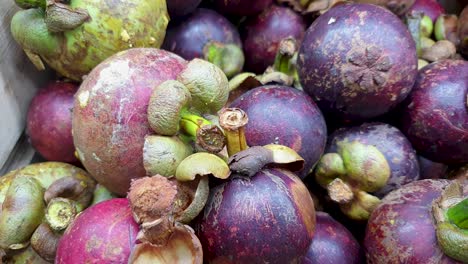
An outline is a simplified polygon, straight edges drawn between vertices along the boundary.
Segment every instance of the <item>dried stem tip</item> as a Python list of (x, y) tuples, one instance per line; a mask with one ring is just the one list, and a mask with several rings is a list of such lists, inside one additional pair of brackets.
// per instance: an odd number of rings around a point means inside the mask
[(248, 117), (246, 113), (242, 109), (236, 108), (225, 108), (220, 112), (219, 117), (219, 122), (222, 128), (224, 129), (227, 140), (227, 145), (228, 155), (231, 156), (240, 151), (247, 149), (247, 145), (244, 128), (248, 121)]

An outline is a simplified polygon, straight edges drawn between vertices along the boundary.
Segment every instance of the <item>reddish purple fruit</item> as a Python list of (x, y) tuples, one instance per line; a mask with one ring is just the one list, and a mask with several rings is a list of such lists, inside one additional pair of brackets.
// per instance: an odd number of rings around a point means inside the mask
[(286, 7), (281, 7), (274, 5), (260, 14), (256, 17), (249, 20), (245, 26), (245, 37), (243, 37), (244, 50), (246, 59), (246, 70), (258, 73), (263, 73), (267, 67), (273, 64), (281, 40), (290, 37), (295, 38), (299, 46), (306, 30), (306, 25), (302, 17), (291, 9)]
[(307, 254), (301, 264), (334, 264), (338, 263), (345, 264), (357, 264), (361, 263), (360, 246), (357, 241), (349, 231), (348, 229), (334, 219), (328, 214), (324, 212), (316, 212), (316, 230)]
[(440, 15), (445, 13), (445, 11), (443, 7), (435, 0), (416, 0), (415, 2), (406, 13), (411, 14), (417, 12), (421, 12), (431, 18), (434, 23)]
[(305, 165), (303, 170), (298, 174), (303, 178), (307, 175), (319, 159), (323, 152), (325, 147), (327, 134), (326, 124), (321, 112), (316, 105), (307, 94), (294, 88), (283, 86), (262, 86), (251, 90), (241, 96), (231, 103), (230, 107), (236, 107), (244, 110), (247, 114), (249, 121), (246, 126), (245, 132), (248, 146), (260, 146), (275, 143), (287, 146), (295, 150), (305, 161)]
[(139, 228), (138, 224), (134, 221), (132, 213), (127, 199), (121, 198), (115, 198), (97, 204), (91, 207), (82, 212), (67, 229), (58, 244), (56, 259), (56, 264), (85, 263), (98, 263), (102, 264), (123, 263), (127, 263), (131, 252), (136, 243), (136, 239)]
[(234, 15), (239, 16), (247, 16), (254, 15), (261, 12), (273, 3), (273, 0), (257, 0), (253, 1), (249, 0), (215, 0), (214, 2), (216, 10), (224, 14)]
[(468, 162), (468, 99), (467, 95), (468, 91), (468, 62), (461, 60), (444, 60), (429, 65), (425, 67), (420, 71), (414, 88), (403, 116), (402, 129), (417, 151), (423, 156), (433, 161), (448, 164), (460, 164)]
[(171, 18), (184, 16), (194, 11), (201, 2), (203, 0), (166, 0), (167, 4), (168, 11)]
[(29, 107), (27, 117), (27, 133), (30, 138), (32, 146), (47, 160), (54, 161), (59, 161), (69, 163), (79, 163), (74, 154), (75, 150), (72, 135), (72, 112), (74, 99), (73, 97), (78, 89), (78, 84), (59, 81), (50, 83), (36, 94)]
[(148, 48), (134, 48), (116, 54), (100, 64), (89, 73), (76, 94), (73, 115), (73, 137), (79, 158), (88, 172), (102, 185), (114, 193), (125, 196), (129, 188), (131, 179), (145, 176), (146, 172), (143, 165), (143, 149), (145, 136), (153, 133), (148, 123), (147, 110), (152, 89), (167, 80), (174, 80), (181, 70), (185, 69), (186, 61), (174, 54), (163, 50)]
[(212, 189), (198, 227), (198, 236), (203, 246), (203, 253), (207, 263), (297, 263), (306, 254), (312, 239), (315, 228), (315, 213), (312, 199), (306, 187), (296, 175), (288, 171), (277, 169), (267, 169), (256, 173), (252, 178), (232, 175), (229, 181)]
[(299, 52), (298, 63), (299, 78), (304, 89), (318, 104), (325, 113), (333, 114), (342, 119), (365, 120), (384, 114), (394, 107), (408, 95), (414, 83), (417, 73), (417, 57), (415, 44), (407, 28), (397, 16), (384, 8), (368, 4), (345, 3), (334, 7), (324, 14), (317, 18), (307, 31)]
[[(384, 264), (399, 263), (438, 263), (451, 264), (460, 263), (446, 256), (439, 246), (436, 234), (436, 225), (432, 211), (432, 207), (434, 200), (439, 198), (443, 190), (449, 185), (450, 181), (446, 180), (431, 180), (427, 179), (410, 183), (397, 190), (393, 191), (384, 198), (381, 203), (373, 212), (368, 222), (364, 244), (368, 263)], [(464, 184), (464, 192), (465, 198), (468, 193), (468, 185)]]
[(187, 18), (179, 24), (169, 28), (163, 45), (163, 49), (171, 51), (188, 60), (195, 58), (204, 58), (204, 51), (205, 45), (213, 41), (219, 42), (225, 44), (234, 44), (241, 48), (242, 44), (238, 31), (235, 26), (227, 19), (215, 11), (203, 8), (198, 8)]

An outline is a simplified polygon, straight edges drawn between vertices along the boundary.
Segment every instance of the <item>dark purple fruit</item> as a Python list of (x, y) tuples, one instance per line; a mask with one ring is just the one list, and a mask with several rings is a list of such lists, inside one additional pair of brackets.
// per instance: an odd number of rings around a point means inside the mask
[(72, 112), (74, 101), (74, 96), (78, 89), (78, 84), (60, 81), (51, 82), (37, 93), (33, 99), (29, 107), (27, 117), (27, 132), (31, 141), (32, 146), (47, 160), (52, 161), (58, 161), (70, 163), (78, 163), (78, 159), (74, 155), (75, 149), (72, 136)]
[(417, 80), (412, 93), (409, 97), (408, 104), (403, 115), (402, 132), (406, 134), (416, 150), (423, 156), (433, 161), (449, 164), (460, 164), (468, 162), (468, 99), (467, 95), (468, 91), (468, 62), (461, 60), (445, 60), (428, 65), (419, 72)]
[(442, 163), (440, 163), (434, 162), (421, 156), (418, 156), (419, 165), (420, 169), (420, 179), (437, 179), (444, 178), (444, 177), (448, 170), (448, 166)]
[(252, 71), (256, 73), (263, 73), (267, 67), (273, 64), (278, 48), (278, 46), (281, 40), (290, 37), (296, 39), (298, 45), (302, 40), (306, 27), (305, 23), (302, 17), (291, 9), (286, 7), (281, 7), (274, 5), (260, 14), (256, 17), (249, 20), (245, 26), (245, 35), (243, 38), (244, 49), (246, 60), (245, 66), (248, 71)]
[[(368, 222), (364, 244), (367, 259), (368, 263), (384, 264), (403, 263), (439, 263), (450, 264), (461, 263), (445, 255), (438, 243), (438, 239), (436, 235), (436, 222), (433, 213), (433, 202), (440, 197), (443, 190), (452, 182), (448, 180), (435, 180), (427, 179), (410, 183), (392, 192), (385, 197), (382, 202), (373, 212)], [(465, 242), (458, 245), (461, 250), (466, 249), (466, 234), (465, 236)], [(468, 184), (464, 183), (464, 192), (465, 198), (468, 193)]]
[(316, 229), (313, 240), (310, 246), (307, 254), (301, 264), (334, 264), (338, 263), (345, 264), (357, 264), (361, 263), (360, 246), (359, 244), (350, 232), (341, 224), (332, 218), (331, 216), (324, 212), (316, 212)]
[(307, 94), (294, 88), (283, 86), (262, 86), (249, 91), (241, 96), (231, 103), (230, 107), (236, 107), (244, 110), (249, 118), (245, 131), (247, 144), (251, 146), (260, 146), (268, 144), (275, 143), (287, 146), (295, 150), (305, 161), (305, 165), (303, 170), (298, 174), (303, 178), (307, 175), (319, 159), (322, 154), (325, 147), (327, 133), (325, 121), (320, 111), (316, 105)]
[(345, 3), (334, 7), (314, 21), (307, 31), (299, 52), (298, 63), (299, 78), (304, 89), (318, 104), (322, 111), (335, 115), (343, 119), (358, 120), (365, 120), (382, 115), (394, 107), (408, 95), (414, 83), (417, 73), (417, 57), (415, 44), (407, 28), (399, 18), (385, 8), (368, 4)]
[(180, 23), (169, 28), (162, 48), (171, 51), (188, 60), (192, 60), (194, 58), (204, 58), (204, 49), (206, 44), (213, 41), (219, 42), (225, 44), (234, 44), (241, 47), (242, 43), (238, 32), (234, 25), (224, 17), (215, 11), (203, 8), (198, 8), (186, 19)]
[(240, 16), (247, 16), (254, 15), (262, 11), (272, 4), (273, 0), (254, 0), (256, 1), (248, 0), (215, 0), (214, 2), (216, 10), (217, 10), (221, 13), (226, 14)]
[(168, 11), (171, 18), (184, 16), (194, 11), (197, 7), (202, 1), (203, 0), (166, 0)]
[(274, 169), (266, 169), (256, 173), (252, 178), (237, 176), (231, 176), (229, 181), (212, 189), (199, 225), (197, 234), (203, 246), (203, 253), (207, 263), (297, 263), (306, 254), (312, 239), (315, 228), (315, 214), (313, 201), (306, 187), (296, 175), (286, 170)]

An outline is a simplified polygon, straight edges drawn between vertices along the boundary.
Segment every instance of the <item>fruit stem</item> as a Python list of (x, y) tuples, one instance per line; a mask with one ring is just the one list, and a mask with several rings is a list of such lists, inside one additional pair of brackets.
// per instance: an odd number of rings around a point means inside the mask
[(211, 153), (216, 153), (221, 151), (224, 147), (226, 143), (224, 134), (222, 130), (217, 126), (213, 124), (208, 120), (200, 116), (195, 114), (185, 108), (181, 110), (180, 116), (181, 118), (179, 123), (182, 131), (193, 139), (195, 140), (195, 142), (205, 150)]
[(70, 199), (64, 198), (53, 198), (49, 203), (47, 207), (45, 217), (46, 221), (52, 230), (59, 232), (67, 228), (71, 224), (75, 217), (77, 213), (76, 203)]
[(72, 176), (68, 176), (57, 180), (50, 185), (47, 189), (44, 194), (44, 199), (47, 204), (54, 198), (60, 197), (67, 198), (71, 200), (76, 201), (76, 209), (80, 212), (86, 208), (90, 203), (93, 197), (93, 193), (95, 188), (95, 184), (91, 181), (82, 180)]
[(242, 109), (236, 108), (225, 108), (220, 112), (219, 117), (219, 122), (224, 131), (225, 131), (227, 143), (227, 149), (229, 157), (235, 154), (248, 148), (246, 139), (245, 134), (245, 127), (248, 122), (248, 117), (246, 113)]
[(273, 66), (274, 70), (284, 73), (290, 76), (293, 76), (296, 70), (292, 61), (293, 58), (297, 51), (297, 40), (291, 37), (289, 37), (284, 39), (280, 42)]
[(229, 78), (241, 72), (245, 61), (245, 58), (242, 49), (236, 45), (232, 44), (226, 44), (214, 41), (212, 41), (205, 45), (204, 50), (204, 59), (214, 64), (220, 68), (225, 74)]
[(351, 187), (349, 185), (339, 178), (336, 178), (327, 185), (327, 188), (328, 194), (332, 201), (333, 201), (340, 204), (346, 204), (351, 202), (354, 198), (354, 194)]

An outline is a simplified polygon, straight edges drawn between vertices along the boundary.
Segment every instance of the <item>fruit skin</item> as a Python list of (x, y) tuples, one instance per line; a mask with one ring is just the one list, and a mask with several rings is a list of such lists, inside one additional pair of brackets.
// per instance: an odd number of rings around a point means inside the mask
[(379, 5), (385, 7), (397, 15), (404, 15), (413, 4), (414, 4), (415, 0), (357, 0), (354, 2), (361, 3), (365, 3)]
[(75, 149), (71, 132), (72, 124), (72, 112), (74, 99), (74, 95), (78, 89), (78, 85), (74, 83), (60, 81), (51, 82), (38, 92), (32, 100), (28, 110), (26, 128), (33, 147), (46, 159), (52, 161), (58, 161), (77, 164), (78, 160), (74, 154)]
[(248, 146), (260, 146), (275, 143), (287, 146), (295, 150), (305, 161), (304, 169), (297, 174), (304, 179), (323, 153), (326, 144), (327, 130), (324, 118), (320, 110), (307, 94), (291, 87), (270, 85), (272, 86), (263, 86), (255, 88), (242, 95), (231, 103), (229, 107), (236, 107), (245, 111), (249, 119), (245, 129), (246, 138)]
[[(436, 235), (434, 219), (432, 213), (432, 202), (440, 196), (442, 191), (451, 181), (445, 180), (436, 180), (426, 179), (410, 183), (390, 193), (383, 199), (381, 204), (373, 211), (369, 220), (364, 241), (364, 245), (368, 262), (377, 264), (386, 263), (440, 263), (449, 264), (458, 262), (446, 256), (439, 247)], [(464, 194), (468, 195), (468, 185), (464, 183)]]
[(360, 126), (339, 129), (329, 136), (329, 142), (324, 153), (337, 153), (338, 144), (346, 141), (351, 142), (356, 140), (363, 144), (374, 146), (384, 155), (390, 168), (391, 172), (390, 176), (385, 187), (374, 193), (377, 196), (381, 198), (391, 191), (400, 187), (405, 184), (419, 179), (419, 165), (415, 151), (406, 137), (396, 128), (387, 124), (375, 122), (373, 123), (365, 123)]
[(178, 74), (186, 65), (186, 61), (174, 54), (163, 50), (148, 48), (136, 48), (118, 53), (97, 66), (88, 76), (80, 87), (75, 97), (72, 125), (74, 142), (80, 160), (89, 173), (101, 184), (114, 193), (121, 195), (125, 195), (130, 185), (130, 179), (146, 176), (143, 164), (143, 148), (145, 135), (152, 133), (147, 120), (147, 109), (152, 89), (167, 80), (176, 78)]
[(243, 37), (243, 43), (246, 60), (245, 69), (257, 73), (263, 73), (267, 67), (273, 65), (280, 41), (285, 38), (291, 37), (297, 40), (299, 46), (305, 34), (306, 24), (302, 17), (289, 8), (273, 5), (264, 11), (256, 17), (254, 17), (247, 21), (244, 29), (245, 33)]
[(187, 60), (191, 60), (195, 58), (204, 58), (203, 48), (211, 41), (215, 41), (226, 44), (234, 44), (241, 48), (242, 45), (241, 39), (236, 27), (228, 20), (217, 12), (213, 10), (202, 8), (198, 8), (188, 17), (184, 21), (169, 28), (162, 47), (166, 50), (173, 52)]
[(24, 49), (28, 49), (37, 54), (52, 68), (62, 75), (71, 79), (79, 81), (97, 65), (104, 60), (117, 52), (133, 47), (148, 47), (159, 48), (163, 41), (169, 19), (167, 12), (165, 0), (156, 0), (152, 1), (140, 0), (130, 2), (122, 1), (78, 0), (72, 0), (69, 4), (71, 8), (80, 8), (86, 10), (91, 18), (76, 28), (62, 33), (53, 33), (47, 30), (44, 11), (38, 8), (23, 10), (15, 14), (11, 22), (11, 31), (14, 38)]
[(337, 263), (350, 264), (358, 264), (362, 261), (360, 249), (360, 245), (350, 232), (344, 226), (334, 219), (328, 214), (324, 212), (316, 212), (316, 230), (308, 252), (301, 264), (333, 264)]
[(273, 0), (258, 0), (254, 1), (248, 0), (215, 0), (214, 2), (216, 10), (217, 10), (221, 13), (239, 16), (249, 16), (254, 15), (260, 12), (265, 9), (272, 4)]
[[(368, 4), (356, 4), (351, 3), (337, 5), (314, 21), (307, 31), (299, 51), (298, 64), (299, 78), (304, 89), (326, 114), (331, 114), (340, 119), (351, 120), (365, 120), (382, 115), (400, 103), (410, 92), (417, 74), (417, 57), (415, 44), (407, 28), (398, 17), (382, 7)], [(344, 34), (335, 34), (340, 31)]]
[(204, 255), (207, 263), (292, 263), (296, 262), (305, 255), (311, 242), (315, 227), (315, 212), (312, 199), (307, 189), (300, 179), (291, 172), (279, 169), (266, 169), (259, 172), (249, 179), (244, 177), (231, 177), (229, 181), (212, 189), (203, 214), (197, 225), (197, 235), (202, 243)]
[(179, 17), (184, 16), (193, 12), (202, 1), (203, 0), (166, 0), (168, 11), (171, 18), (175, 18)]
[(416, 0), (415, 2), (410, 8), (410, 9), (406, 12), (410, 14), (414, 12), (422, 12), (426, 15), (430, 17), (433, 22), (434, 23), (440, 15), (445, 13), (445, 11), (443, 7), (435, 0)]
[(132, 249), (136, 243), (136, 237), (139, 230), (139, 226), (134, 220), (127, 198), (115, 198), (97, 204), (87, 209), (81, 213), (67, 229), (60, 240), (57, 248), (56, 263), (101, 263), (105, 264), (118, 263), (127, 263)]
[(448, 166), (442, 163), (440, 163), (434, 162), (423, 157), (418, 155), (418, 159), (420, 167), (420, 179), (437, 179), (444, 178), (445, 175), (448, 171)]
[(402, 119), (402, 131), (408, 138), (416, 150), (423, 156), (433, 161), (448, 164), (462, 164), (468, 162), (468, 119), (467, 106), (468, 100), (467, 96), (468, 90), (468, 62), (461, 60), (442, 60), (424, 67), (419, 73), (416, 83), (405, 107)]

